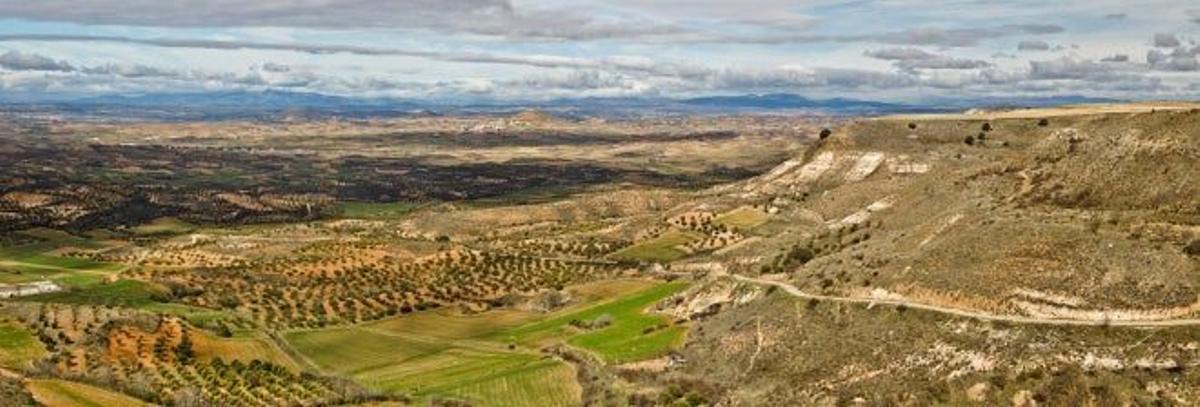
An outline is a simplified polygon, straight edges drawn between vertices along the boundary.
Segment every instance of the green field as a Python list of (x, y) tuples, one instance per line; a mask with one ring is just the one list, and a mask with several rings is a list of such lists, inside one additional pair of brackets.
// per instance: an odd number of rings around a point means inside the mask
[[(647, 307), (685, 288), (687, 284), (680, 282), (673, 282), (656, 286), (618, 299), (577, 310), (556, 314), (550, 318), (490, 335), (489, 339), (535, 347), (566, 338), (569, 344), (595, 353), (608, 363), (620, 363), (657, 357), (682, 342), (686, 330), (679, 326), (665, 326), (670, 322), (666, 317), (643, 313)], [(606, 315), (613, 320), (609, 326), (591, 331), (582, 331), (570, 325), (570, 321), (592, 321)]]
[(30, 363), (44, 356), (46, 351), (41, 342), (27, 329), (13, 322), (0, 322), (0, 367), (18, 370), (25, 368)]
[(134, 407), (149, 406), (149, 404), (128, 396), (84, 384), (60, 380), (30, 380), (27, 385), (30, 391), (38, 402), (49, 407), (93, 407), (122, 406)]
[(55, 241), (47, 241), (26, 245), (0, 248), (0, 283), (20, 283), (46, 279), (66, 278), (65, 284), (79, 283), (84, 280), (73, 280), (67, 277), (80, 277), (84, 274), (99, 276), (120, 271), (123, 267), (117, 264), (98, 262), (86, 259), (54, 256), (46, 253), (59, 248), (69, 246), (90, 246), (95, 244), (84, 239), (61, 237)]
[[(683, 327), (670, 326), (644, 333), (647, 328), (656, 328), (669, 322), (664, 318), (643, 313), (646, 307), (682, 289), (685, 283), (660, 284), (649, 287), (631, 282), (587, 288), (599, 290), (626, 288), (618, 298), (568, 308), (546, 316), (514, 310), (500, 310), (477, 315), (456, 315), (447, 310), (434, 310), (358, 326), (288, 332), (284, 338), (298, 353), (325, 372), (347, 375), (372, 389), (410, 394), (420, 399), (443, 397), (462, 398), (481, 406), (575, 405), (579, 403), (579, 389), (570, 366), (541, 354), (536, 349), (549, 343), (564, 342), (598, 354), (607, 361), (617, 363), (659, 356), (683, 340)], [(613, 322), (607, 328), (585, 331), (569, 326), (572, 320), (594, 319), (602, 315), (611, 315)]]
[(340, 209), (341, 216), (345, 218), (358, 219), (383, 219), (401, 217), (420, 206), (416, 204), (403, 202), (387, 203), (358, 202), (339, 202), (338, 205)]
[(155, 296), (164, 293), (164, 288), (148, 283), (135, 280), (120, 280), (110, 283), (100, 283), (80, 288), (70, 289), (63, 291), (32, 296), (22, 298), (23, 300), (58, 303), (131, 307), (135, 308), (149, 306), (157, 303)]
[(168, 217), (156, 219), (152, 223), (137, 226), (133, 229), (134, 233), (147, 236), (156, 235), (166, 235), (187, 233), (196, 229), (195, 225), (183, 221), (176, 218)]
[(671, 230), (658, 237), (626, 248), (613, 254), (613, 256), (624, 259), (663, 262), (673, 261), (687, 256), (688, 253), (676, 247), (701, 239), (700, 233), (689, 231)]
[(290, 345), (324, 371), (348, 376), (370, 388), (382, 391), (406, 393), (422, 399), (449, 397), (466, 399), (479, 406), (562, 405), (578, 404), (577, 390), (571, 378), (573, 370), (560, 362), (525, 352), (510, 351), (499, 344), (386, 333), (363, 327), (290, 332), (285, 336)]
[(502, 309), (474, 315), (455, 315), (451, 309), (436, 309), (431, 311), (415, 313), (401, 318), (388, 319), (372, 323), (367, 326), (376, 330), (392, 333), (403, 334), (421, 333), (428, 336), (451, 339), (469, 339), (482, 337), (504, 329), (515, 327), (538, 318), (539, 314), (532, 312)]
[(768, 219), (768, 214), (760, 210), (744, 206), (722, 214), (713, 219), (713, 223), (744, 231), (751, 229), (765, 223)]

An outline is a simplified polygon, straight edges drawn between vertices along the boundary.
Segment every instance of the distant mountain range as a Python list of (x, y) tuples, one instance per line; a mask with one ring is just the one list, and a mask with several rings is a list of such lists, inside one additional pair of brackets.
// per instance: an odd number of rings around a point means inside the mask
[(532, 108), (568, 115), (613, 117), (680, 114), (706, 114), (795, 111), (835, 115), (869, 115), (905, 112), (931, 112), (982, 107), (1030, 107), (1065, 104), (1111, 102), (1116, 100), (1075, 96), (1045, 98), (945, 99), (906, 104), (842, 98), (816, 99), (787, 93), (716, 96), (677, 99), (637, 97), (623, 98), (574, 98), (545, 101), (472, 103), (432, 102), (386, 98), (354, 98), (311, 93), (268, 90), (97, 96), (68, 99), (43, 99), (27, 101), (17, 97), (0, 98), (0, 109), (20, 110), (25, 109), (47, 110), (76, 115), (194, 120), (258, 117), (277, 117), (282, 115), (367, 117), (442, 114), (489, 114), (510, 113)]
[(916, 109), (916, 107), (890, 103), (840, 98), (826, 99), (811, 99), (793, 94), (766, 94), (764, 95), (748, 95), (701, 97), (682, 100), (679, 102), (687, 105), (717, 108), (778, 110), (783, 109), (818, 109), (834, 111), (891, 111)]

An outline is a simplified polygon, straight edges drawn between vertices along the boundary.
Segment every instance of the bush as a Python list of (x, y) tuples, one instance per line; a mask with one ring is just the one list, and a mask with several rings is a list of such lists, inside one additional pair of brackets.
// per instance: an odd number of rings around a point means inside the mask
[(984, 132), (988, 132), (992, 131), (992, 126), (989, 124), (991, 123), (984, 123), (981, 128), (982, 131)]
[(964, 139), (964, 143), (968, 145), (974, 145), (975, 143), (975, 138), (972, 136), (968, 136)]
[(1192, 256), (1196, 256), (1200, 257), (1200, 239), (1196, 239), (1187, 245), (1183, 249), (1185, 253)]
[(829, 128), (823, 128), (819, 134), (819, 139), (823, 140), (831, 136), (832, 132)]
[(910, 130), (914, 130), (917, 128), (917, 124), (912, 122), (911, 122), (907, 125)]
[(1044, 118), (1042, 119), (1040, 119), (1038, 123), (1038, 126), (1043, 127), (1045, 127), (1049, 125), (1049, 123), (1048, 119)]

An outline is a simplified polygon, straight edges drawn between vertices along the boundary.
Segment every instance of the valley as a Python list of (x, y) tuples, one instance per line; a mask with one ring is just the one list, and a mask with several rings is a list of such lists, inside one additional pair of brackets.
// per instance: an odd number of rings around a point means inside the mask
[(159, 405), (961, 405), (1189, 405), (1200, 397), (1200, 175), (1200, 104), (1148, 102), (851, 118), (804, 115), (753, 115), (615, 120), (565, 118), (531, 110), (511, 115), (352, 120), (115, 123), (45, 118), (6, 124), (0, 137), (0, 294), (0, 382), (5, 393), (54, 405), (87, 405), (62, 399), (82, 398), (103, 404), (130, 398)]

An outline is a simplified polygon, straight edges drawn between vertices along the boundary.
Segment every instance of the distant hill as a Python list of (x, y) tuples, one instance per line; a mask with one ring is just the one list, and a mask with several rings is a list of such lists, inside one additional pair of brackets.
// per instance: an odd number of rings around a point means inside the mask
[(838, 111), (853, 110), (896, 111), (913, 109), (915, 107), (889, 103), (841, 98), (825, 99), (811, 99), (793, 94), (765, 94), (763, 95), (716, 96), (686, 99), (679, 102), (688, 105), (720, 108), (753, 109), (765, 109), (769, 110), (782, 109), (822, 109)]
[(109, 95), (75, 100), (66, 103), (80, 105), (131, 106), (162, 107), (244, 107), (264, 109), (311, 108), (318, 109), (343, 109), (349, 107), (383, 107), (417, 109), (418, 105), (411, 103), (389, 99), (373, 99), (351, 98), (313, 93), (268, 90), (259, 92), (247, 91), (176, 93), (133, 95)]

